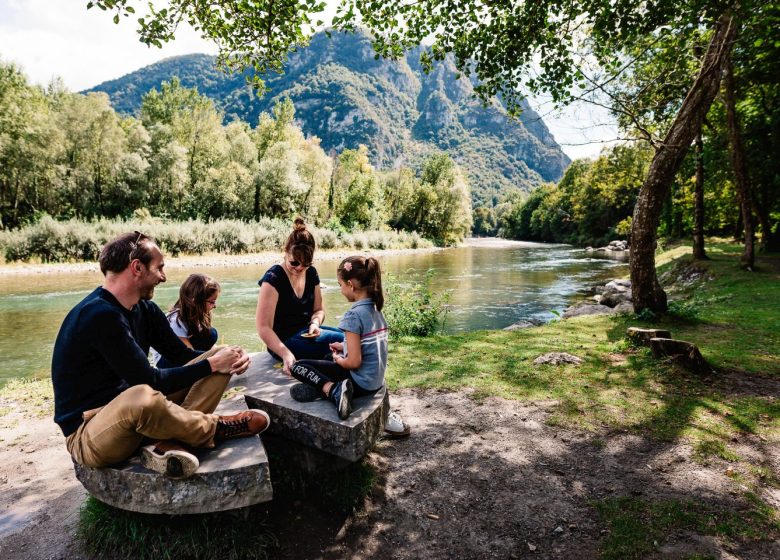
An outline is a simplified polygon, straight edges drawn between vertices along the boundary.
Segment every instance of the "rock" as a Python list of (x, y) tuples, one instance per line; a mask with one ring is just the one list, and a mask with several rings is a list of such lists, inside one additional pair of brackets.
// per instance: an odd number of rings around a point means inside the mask
[(578, 365), (582, 363), (582, 359), (567, 353), (557, 352), (553, 352), (551, 353), (543, 354), (535, 359), (533, 363), (536, 365), (549, 364), (554, 365), (571, 364)]
[(714, 372), (712, 368), (703, 357), (697, 347), (693, 344), (688, 342), (666, 338), (650, 338), (650, 347), (655, 358), (672, 357), (686, 368), (696, 373), (707, 374)]
[(613, 310), (616, 313), (633, 314), (634, 310), (633, 303), (629, 301), (627, 302), (623, 302), (614, 307)]
[(605, 285), (605, 292), (623, 292), (631, 290), (631, 281), (623, 279), (613, 279)]
[(628, 246), (628, 242), (625, 240), (612, 240), (606, 248), (613, 251), (623, 251), (627, 250)]
[(630, 341), (636, 345), (646, 346), (650, 346), (650, 339), (655, 338), (671, 338), (671, 334), (670, 331), (661, 329), (650, 329), (635, 327), (631, 327), (627, 329), (627, 336)]
[(566, 309), (563, 314), (564, 319), (586, 315), (609, 314), (614, 312), (613, 308), (598, 304), (591, 304), (583, 301), (582, 303), (576, 304)]
[(528, 328), (534, 327), (537, 325), (530, 321), (526, 320), (522, 320), (518, 322), (503, 328), (506, 331), (510, 331)]
[(241, 376), (233, 376), (229, 386), (241, 386), (249, 407), (266, 411), (272, 420), (269, 433), (340, 458), (350, 462), (357, 461), (368, 453), (382, 432), (389, 403), (385, 388), (372, 396), (353, 399), (353, 412), (347, 420), (340, 420), (332, 403), (322, 400), (306, 403), (297, 402), (291, 398), (289, 390), (297, 381), (287, 376), (279, 369), (274, 369), (275, 360), (266, 352), (252, 355), (252, 362), (248, 371)]
[[(201, 465), (192, 477), (182, 480), (174, 480), (143, 467), (137, 455), (121, 465), (108, 468), (89, 468), (74, 462), (75, 475), (88, 492), (101, 501), (120, 509), (149, 514), (194, 514), (230, 510), (269, 501), (273, 498), (268, 459), (263, 444), (258, 436), (228, 440), (215, 449), (201, 449), (195, 451)], [(218, 408), (217, 413), (227, 413), (235, 411), (235, 403), (230, 403), (230, 410)]]
[(608, 307), (613, 308), (620, 304), (632, 301), (632, 295), (630, 290), (628, 291), (618, 292), (610, 291), (606, 292), (602, 295), (599, 303)]
[(599, 294), (597, 294), (592, 297), (592, 298), (597, 304), (600, 303), (603, 296)]

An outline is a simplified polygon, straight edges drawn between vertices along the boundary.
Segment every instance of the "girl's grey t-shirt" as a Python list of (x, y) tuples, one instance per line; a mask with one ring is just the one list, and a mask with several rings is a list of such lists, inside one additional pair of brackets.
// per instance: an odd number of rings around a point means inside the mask
[[(360, 335), (362, 360), (359, 369), (350, 370), (353, 380), (362, 388), (369, 391), (381, 388), (384, 383), (384, 378), (387, 362), (387, 349), (388, 335), (387, 324), (381, 312), (377, 310), (373, 300), (367, 298), (355, 302), (352, 306), (344, 315), (338, 325), (340, 329)], [(348, 356), (348, 349), (345, 339), (344, 354)]]

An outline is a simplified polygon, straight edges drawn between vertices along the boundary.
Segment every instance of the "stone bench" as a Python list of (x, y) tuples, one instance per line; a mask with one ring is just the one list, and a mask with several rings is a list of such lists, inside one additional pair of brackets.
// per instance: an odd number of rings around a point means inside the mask
[(242, 391), (249, 407), (266, 411), (272, 420), (268, 433), (339, 458), (347, 462), (355, 462), (367, 454), (383, 431), (385, 418), (389, 408), (388, 396), (384, 388), (372, 396), (353, 399), (353, 412), (347, 420), (339, 420), (335, 406), (323, 399), (308, 403), (300, 403), (291, 398), (289, 390), (297, 381), (285, 375), (280, 368), (273, 367), (278, 363), (265, 351), (253, 355), (249, 370), (241, 376), (233, 376), (228, 387)]
[[(339, 420), (335, 407), (329, 402), (322, 400), (301, 404), (290, 397), (289, 390), (297, 381), (284, 375), (267, 352), (253, 354), (250, 368), (242, 376), (233, 376), (227, 388), (230, 398), (223, 399), (215, 412), (219, 414), (232, 414), (248, 408), (265, 410), (271, 416), (271, 426), (262, 436), (267, 445), (272, 445), (278, 453), (304, 470), (341, 466), (359, 460), (368, 453), (382, 432), (389, 405), (387, 393), (384, 388), (373, 396), (353, 399), (353, 414), (345, 421)], [(191, 514), (224, 511), (269, 501), (273, 498), (268, 456), (263, 441), (257, 436), (226, 441), (214, 449), (194, 450), (201, 464), (192, 478), (174, 480), (142, 467), (138, 455), (112, 468), (88, 468), (74, 462), (76, 476), (90, 494), (101, 501), (121, 509), (142, 513), (159, 514)]]
[[(143, 467), (137, 455), (117, 466), (106, 468), (89, 468), (74, 462), (76, 476), (88, 492), (100, 501), (124, 510), (150, 514), (194, 514), (230, 510), (269, 501), (273, 498), (268, 459), (263, 443), (258, 436), (226, 441), (216, 448), (195, 450), (201, 465), (192, 477), (181, 480), (174, 480)], [(219, 414), (231, 414), (247, 408), (241, 394), (228, 400), (223, 400), (215, 411)]]

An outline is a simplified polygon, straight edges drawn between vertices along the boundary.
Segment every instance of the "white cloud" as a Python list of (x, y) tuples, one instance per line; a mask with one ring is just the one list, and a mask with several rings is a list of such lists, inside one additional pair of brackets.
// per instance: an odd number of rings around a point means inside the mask
[(111, 14), (95, 8), (87, 11), (86, 0), (0, 0), (0, 56), (21, 66), (33, 83), (46, 84), (55, 76), (61, 77), (68, 88), (78, 91), (121, 76), (166, 57), (197, 52), (217, 53), (214, 45), (200, 38), (192, 28), (182, 27), (177, 34), (176, 40), (164, 45), (162, 49), (147, 46), (139, 42), (134, 18), (123, 18), (117, 26), (113, 23)]

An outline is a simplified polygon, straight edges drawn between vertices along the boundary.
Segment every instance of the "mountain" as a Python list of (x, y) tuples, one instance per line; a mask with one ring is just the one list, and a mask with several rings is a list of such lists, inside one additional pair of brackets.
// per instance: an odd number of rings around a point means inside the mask
[(415, 167), (430, 153), (439, 150), (449, 153), (466, 171), (470, 179), (475, 203), (494, 204), (506, 191), (515, 187), (527, 192), (545, 181), (557, 181), (570, 162), (539, 116), (527, 105), (519, 119), (510, 119), (504, 106), (495, 98), (486, 107), (472, 96), (474, 84), (466, 78), (457, 79), (458, 73), (451, 58), (438, 62), (428, 75), (421, 70), (418, 50), (398, 61), (375, 59), (369, 36), (363, 33), (332, 33), (331, 38), (318, 32), (308, 46), (291, 55), (283, 73), (262, 76), (269, 91), (260, 98), (247, 83), (245, 74), (224, 74), (214, 66), (215, 57), (199, 54), (170, 58), (87, 90), (107, 92), (116, 111), (138, 115), (144, 93), (177, 76), (185, 87), (196, 87), (200, 93), (210, 97), (223, 112), (225, 121), (240, 119), (255, 125), (261, 112), (268, 112), (276, 101), (287, 96), (294, 102), (297, 120), (305, 133), (319, 137), (325, 151), (368, 145), (373, 164), (381, 168), (403, 164)]

